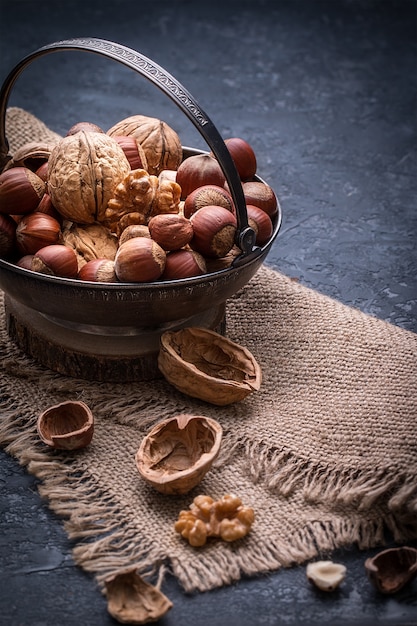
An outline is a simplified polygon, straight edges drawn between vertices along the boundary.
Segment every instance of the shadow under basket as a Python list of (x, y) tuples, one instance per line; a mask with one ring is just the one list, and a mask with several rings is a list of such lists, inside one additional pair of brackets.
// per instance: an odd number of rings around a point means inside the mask
[[(241, 251), (229, 267), (193, 278), (149, 283), (97, 283), (40, 274), (0, 259), (0, 288), (5, 292), (5, 309), (8, 334), (15, 344), (25, 353), (50, 369), (70, 377), (107, 382), (125, 382), (155, 379), (161, 376), (157, 363), (160, 339), (163, 332), (193, 326), (198, 326), (226, 334), (226, 302), (253, 277), (265, 259), (281, 226), (281, 208), (277, 198), (277, 211), (273, 218), (273, 234), (263, 246), (255, 246), (255, 233), (249, 224), (242, 184), (231, 156), (221, 136), (202, 108), (182, 85), (162, 68), (140, 53), (114, 42), (93, 38), (62, 40), (46, 45), (27, 56), (11, 70), (0, 90), (0, 169), (9, 159), (5, 123), (8, 99), (13, 85), (22, 71), (37, 58), (56, 51), (84, 51), (96, 53), (121, 63), (145, 77), (172, 99), (191, 121), (205, 140), (222, 168), (236, 209), (237, 225), (235, 244)], [(183, 147), (183, 159), (204, 151)], [(253, 180), (264, 182), (258, 175)]]

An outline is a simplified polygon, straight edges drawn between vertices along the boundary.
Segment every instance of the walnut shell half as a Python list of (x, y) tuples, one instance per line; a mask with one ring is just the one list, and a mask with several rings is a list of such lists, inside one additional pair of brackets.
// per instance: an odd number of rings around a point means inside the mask
[(37, 421), (37, 430), (40, 437), (44, 443), (54, 448), (64, 450), (73, 450), (86, 447), (92, 440), (94, 429), (94, 417), (89, 407), (84, 403), (80, 401), (66, 401), (59, 404), (55, 405), (49, 407), (40, 414)]
[(136, 456), (136, 465), (141, 476), (158, 491), (165, 494), (175, 495), (187, 493), (200, 482), (211, 467), (219, 452), (222, 438), (222, 428), (216, 420), (207, 417), (182, 414), (175, 417), (162, 421), (153, 428), (142, 441)]
[(161, 372), (168, 381), (180, 391), (190, 396), (201, 399), (216, 405), (223, 406), (243, 399), (252, 392), (259, 390), (262, 379), (262, 374), (260, 366), (249, 350), (213, 331), (206, 329), (193, 327), (172, 331), (167, 331), (161, 335), (160, 348), (158, 356), (158, 366)]
[(379, 591), (385, 594), (393, 594), (401, 589), (417, 575), (417, 549), (412, 547), (402, 546), (403, 547), (389, 548), (378, 553), (373, 557), (367, 558), (364, 565), (368, 578), (375, 586)]
[(120, 623), (138, 625), (157, 621), (167, 613), (173, 606), (172, 602), (156, 587), (147, 582), (139, 575), (135, 569), (130, 569), (115, 575), (114, 577), (105, 581), (108, 611), (112, 617)]

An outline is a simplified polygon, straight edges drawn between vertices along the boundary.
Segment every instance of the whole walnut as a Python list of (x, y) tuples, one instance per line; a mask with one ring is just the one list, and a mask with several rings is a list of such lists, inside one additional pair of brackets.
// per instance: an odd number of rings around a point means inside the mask
[(142, 115), (134, 115), (120, 121), (107, 131), (108, 136), (133, 135), (144, 151), (146, 156), (148, 173), (156, 176), (163, 170), (176, 170), (182, 161), (182, 147), (180, 139), (177, 133), (165, 122), (159, 119)]
[(54, 206), (63, 217), (79, 224), (91, 224), (95, 222), (102, 222), (108, 202), (113, 195), (118, 184), (123, 180), (130, 170), (130, 165), (122, 149), (116, 141), (104, 133), (81, 131), (75, 134), (65, 137), (53, 148), (48, 163), (48, 190)]

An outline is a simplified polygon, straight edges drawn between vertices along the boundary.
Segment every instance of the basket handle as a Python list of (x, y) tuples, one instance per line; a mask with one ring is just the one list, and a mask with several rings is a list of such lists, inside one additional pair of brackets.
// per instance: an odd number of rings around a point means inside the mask
[(11, 71), (2, 85), (0, 92), (0, 167), (2, 168), (10, 157), (8, 153), (9, 147), (5, 129), (7, 104), (11, 90), (19, 75), (32, 61), (49, 53), (61, 50), (73, 50), (93, 52), (115, 60), (136, 71), (148, 79), (169, 96), (174, 102), (188, 117), (206, 141), (219, 163), (227, 180), (236, 209), (238, 226), (236, 237), (236, 243), (245, 256), (249, 254), (256, 255), (260, 252), (260, 248), (255, 248), (255, 233), (248, 223), (246, 204), (240, 178), (230, 154), (221, 136), (212, 122), (190, 93), (170, 74), (150, 59), (134, 50), (117, 43), (97, 38), (75, 38), (55, 42), (42, 47), (23, 58)]

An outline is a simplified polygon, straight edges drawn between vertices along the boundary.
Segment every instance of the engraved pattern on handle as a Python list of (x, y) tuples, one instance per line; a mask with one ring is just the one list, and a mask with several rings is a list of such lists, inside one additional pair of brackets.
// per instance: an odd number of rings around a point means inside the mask
[(236, 243), (244, 255), (260, 251), (254, 247), (255, 241), (255, 232), (248, 224), (246, 204), (240, 178), (230, 154), (221, 136), (210, 119), (192, 96), (174, 77), (153, 61), (135, 50), (114, 42), (96, 38), (76, 38), (58, 41), (44, 46), (30, 54), (20, 61), (9, 74), (3, 84), (0, 91), (0, 165), (2, 169), (10, 157), (8, 153), (8, 144), (5, 128), (6, 110), (10, 93), (19, 75), (34, 60), (49, 53), (61, 50), (78, 50), (96, 53), (120, 62), (136, 71), (148, 79), (169, 96), (175, 103), (189, 118), (208, 144), (219, 163), (226, 178), (236, 208), (238, 225)]

